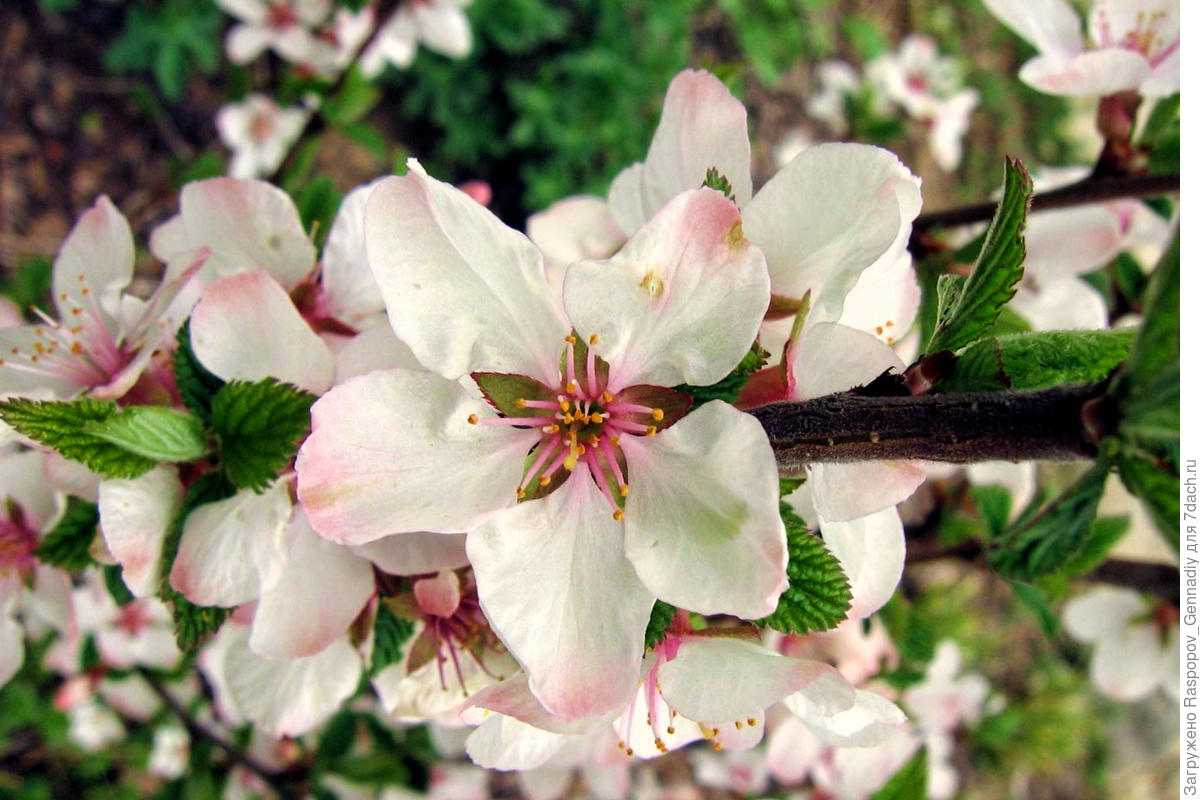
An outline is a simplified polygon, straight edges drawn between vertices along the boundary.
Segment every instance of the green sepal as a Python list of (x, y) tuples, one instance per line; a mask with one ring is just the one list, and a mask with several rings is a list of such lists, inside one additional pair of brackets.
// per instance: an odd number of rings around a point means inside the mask
[(547, 416), (547, 425), (552, 422), (553, 412), (541, 409), (526, 409), (518, 405), (518, 400), (555, 401), (556, 392), (535, 379), (523, 375), (491, 372), (472, 372), (471, 376), (489, 404), (505, 417)]

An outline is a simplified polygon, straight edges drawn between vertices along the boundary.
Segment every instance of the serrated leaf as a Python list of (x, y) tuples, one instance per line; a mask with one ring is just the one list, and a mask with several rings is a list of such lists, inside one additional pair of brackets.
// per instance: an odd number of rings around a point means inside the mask
[(1098, 517), (1094, 522), (1088, 535), (1080, 549), (1062, 568), (1063, 574), (1068, 577), (1077, 577), (1085, 575), (1096, 569), (1106, 558), (1109, 550), (1123, 537), (1130, 527), (1130, 517), (1122, 515)]
[(1119, 476), (1127, 489), (1142, 502), (1160, 532), (1177, 553), (1180, 546), (1180, 481), (1178, 472), (1162, 460), (1155, 461), (1139, 453), (1128, 452), (1118, 455), (1116, 462)]
[(404, 646), (415, 632), (415, 625), (412, 621), (394, 614), (385, 602), (378, 605), (373, 630), (373, 642), (368, 673), (369, 677), (375, 677), (384, 669), (402, 660)]
[(840, 563), (821, 539), (794, 522), (798, 517), (792, 514), (792, 519), (785, 518), (789, 557), (787, 572), (789, 585), (780, 598), (777, 609), (770, 615), (755, 622), (760, 625), (785, 633), (802, 634), (832, 629), (845, 619), (849, 610), (851, 598), (849, 583)]
[(268, 378), (255, 383), (239, 381), (229, 382), (218, 391), (212, 401), (212, 427), (219, 439), (223, 471), (235, 487), (264, 491), (295, 455), (297, 446), (310, 427), (309, 410), (316, 396), (290, 385)]
[(1102, 457), (1074, 483), (1029, 519), (1014, 526), (1005, 537), (1005, 542), (990, 554), (989, 561), (997, 572), (1008, 577), (1027, 580), (1054, 573), (1081, 550), (1090, 532), (1110, 465)]
[(176, 336), (177, 346), (173, 360), (176, 384), (184, 405), (207, 425), (211, 420), (211, 400), (225, 382), (205, 368), (196, 357), (191, 345), (190, 334), (190, 319), (181, 326)]
[(938, 276), (936, 287), (936, 323), (937, 327), (942, 327), (948, 322), (954, 310), (960, 301), (967, 278), (962, 275), (947, 275)]
[(961, 296), (945, 318), (940, 320), (926, 351), (931, 353), (946, 350), (958, 350), (988, 333), (995, 323), (1001, 308), (1011, 299), (1022, 276), (1025, 257), (1024, 227), (1032, 195), (1032, 180), (1020, 161), (1008, 158), (1005, 169), (1004, 194), (990, 226), (974, 268), (962, 288)]
[(59, 567), (72, 572), (78, 572), (96, 563), (89, 551), (96, 535), (99, 516), (97, 505), (69, 495), (65, 510), (53, 527), (45, 536), (35, 552), (36, 557), (44, 564)]
[(160, 462), (180, 462), (197, 460), (207, 452), (207, 443), (202, 423), (198, 418), (182, 411), (161, 406), (135, 406), (123, 409), (102, 421), (90, 423), (84, 427), (84, 431), (127, 451)]
[(733, 194), (732, 185), (728, 178), (715, 167), (708, 167), (705, 178), (701, 186), (713, 189), (722, 193), (725, 197), (736, 201)]
[(871, 796), (870, 800), (925, 800), (927, 796), (928, 766), (926, 750), (923, 746), (915, 755), (878, 790)]
[(119, 607), (123, 607), (135, 599), (122, 578), (122, 567), (118, 564), (105, 565), (102, 571), (105, 586), (110, 596)]
[(645, 646), (648, 651), (658, 645), (663, 639), (674, 618), (676, 611), (675, 607), (659, 600), (655, 600), (645, 632)]
[(129, 451), (87, 431), (90, 425), (104, 422), (119, 413), (115, 403), (88, 398), (71, 401), (38, 401), (16, 398), (0, 402), (0, 418), (22, 434), (56, 451), (65, 458), (83, 463), (91, 470), (106, 477), (119, 478), (136, 478), (156, 465), (155, 460)]
[(958, 357), (951, 375), (937, 384), (942, 391), (981, 391), (1006, 388), (1025, 390), (1070, 383), (1091, 383), (1103, 380), (1127, 358), (1136, 333), (1131, 330), (1102, 330), (1098, 331), (1056, 331), (983, 338), (968, 346)]

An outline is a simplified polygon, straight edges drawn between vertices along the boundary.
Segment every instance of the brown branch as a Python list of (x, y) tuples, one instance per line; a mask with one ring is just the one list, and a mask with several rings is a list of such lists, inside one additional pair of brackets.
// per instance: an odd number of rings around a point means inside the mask
[(204, 739), (212, 743), (219, 749), (233, 762), (245, 768), (260, 778), (283, 800), (297, 799), (302, 796), (294, 787), (290, 776), (269, 769), (246, 754), (194, 718), (166, 689), (154, 674), (146, 668), (138, 666), (137, 671), (163, 703), (183, 724), (193, 739)]
[(875, 397), (841, 393), (798, 402), (779, 403), (752, 410), (767, 433), (782, 473), (794, 473), (809, 463), (881, 460), (929, 460), (958, 463), (998, 460), (1069, 460), (1094, 458), (1096, 446), (1084, 425), (1083, 407), (1104, 393), (1103, 384), (1062, 386), (1036, 391), (1007, 391), (889, 397)]
[[(1178, 193), (1180, 189), (1180, 173), (1153, 175), (1129, 175), (1114, 177), (1090, 177), (1071, 185), (1034, 195), (1031, 208), (1033, 212), (1057, 209), (1129, 197), (1142, 197)], [(937, 227), (954, 227), (991, 220), (997, 208), (997, 202), (986, 202), (922, 214), (913, 221), (913, 236)]]

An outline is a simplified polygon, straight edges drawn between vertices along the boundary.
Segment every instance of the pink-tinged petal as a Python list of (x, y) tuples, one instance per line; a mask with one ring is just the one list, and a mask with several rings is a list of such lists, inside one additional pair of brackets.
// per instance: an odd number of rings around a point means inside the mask
[(892, 344), (904, 337), (914, 322), (920, 301), (920, 290), (910, 253), (903, 248), (897, 257), (886, 255), (862, 273), (858, 281), (846, 297), (843, 312), (837, 323), (869, 333), (886, 344)]
[(640, 383), (667, 386), (683, 383), (706, 386), (726, 376), (745, 355), (754, 340), (769, 301), (769, 280), (762, 254), (743, 237), (737, 208), (717, 191), (705, 189), (686, 192), (672, 200), (611, 259), (600, 262), (580, 262), (569, 267), (564, 284), (564, 302), (573, 327), (586, 338), (598, 335), (597, 352), (610, 363), (610, 382), (617, 388)]
[(778, 513), (778, 478), (773, 453), (758, 421), (720, 401), (711, 401), (652, 439), (626, 439), (622, 444), (628, 463), (630, 489), (625, 508), (625, 550), (643, 583), (663, 601), (704, 614), (728, 613), (752, 620), (771, 613), (787, 584), (785, 532)]
[(881, 461), (852, 463), (825, 463), (812, 465), (810, 480), (814, 507), (822, 519), (829, 522), (842, 522), (870, 515), (896, 505), (908, 497), (924, 482), (926, 475), (924, 466), (920, 462), (900, 461)]
[(1181, 66), (1179, 49), (1177, 47), (1156, 65), (1147, 79), (1143, 81), (1139, 88), (1139, 92), (1144, 96), (1151, 97), (1165, 97), (1180, 91), (1180, 72)]
[[(574, 778), (574, 770), (567, 766), (556, 766), (552, 763), (536, 769), (517, 772), (517, 779), (523, 796), (527, 800), (558, 800), (566, 795)], [(563, 755), (570, 755), (569, 750), (560, 751), (560, 758), (554, 760), (561, 761)], [(491, 796), (484, 794), (485, 799)]]
[(157, 593), (160, 576), (160, 565), (163, 541), (182, 504), (184, 491), (173, 467), (161, 465), (134, 480), (113, 479), (101, 482), (99, 493), (99, 510), (102, 535), (110, 554), (121, 564), (123, 581), (135, 597), (147, 597)]
[(55, 491), (75, 496), (93, 503), (97, 502), (101, 476), (91, 471), (82, 463), (66, 459), (54, 451), (45, 452), (40, 473), (45, 482), (42, 492)]
[(893, 506), (870, 515), (842, 522), (822, 522), (820, 528), (822, 536), (832, 553), (841, 563), (849, 579), (852, 599), (850, 614), (851, 619), (864, 619), (882, 607), (893, 594), (903, 571), (906, 546), (903, 527), (898, 513)]
[(334, 361), (328, 348), (302, 318), (287, 294), (266, 271), (256, 270), (231, 275), (216, 281), (206, 288), (192, 315), (190, 323), (191, 341), (198, 360), (208, 369), (225, 380), (255, 381), (272, 377), (319, 395), (333, 383)]
[(834, 321), (841, 315), (844, 299), (863, 271), (886, 253), (899, 240), (908, 241), (912, 221), (921, 208), (920, 183), (893, 154), (880, 148), (855, 144), (824, 144), (803, 151), (771, 179), (744, 208), (745, 235), (764, 252), (769, 267), (772, 294), (797, 301), (811, 291), (810, 322)]
[(24, 317), (20, 308), (11, 300), (7, 298), (0, 298), (0, 329), (15, 327), (24, 324)]
[(546, 383), (558, 382), (557, 363), (569, 327), (545, 278), (540, 253), (531, 242), (459, 190), (427, 176), (413, 160), (408, 176), (382, 180), (368, 199), (365, 228), (368, 260), (384, 296), (392, 327), (426, 367), (448, 379), (456, 379), (472, 371), (485, 370), (529, 375)]
[(902, 373), (905, 367), (894, 351), (875, 336), (860, 330), (836, 323), (824, 323), (811, 326), (788, 352), (791, 364), (795, 400), (804, 400), (844, 391), (868, 384), (886, 372)]
[(397, 338), (385, 320), (366, 329), (341, 346), (334, 355), (335, 369), (335, 384), (340, 384), (357, 375), (363, 375), (376, 370), (388, 370), (397, 368), (423, 370), (411, 349)]
[(984, 0), (984, 4), (992, 14), (1042, 53), (1072, 56), (1082, 51), (1084, 47), (1083, 30), (1079, 16), (1066, 0)]
[(394, 575), (416, 575), (463, 567), (469, 563), (465, 550), (466, 534), (452, 534), (414, 532), (387, 536), (353, 548), (357, 554), (372, 561), (379, 569)]
[(1107, 327), (1108, 321), (1107, 303), (1102, 295), (1091, 285), (1079, 278), (1069, 277), (1043, 282), (1034, 289), (1020, 285), (1009, 306), (1028, 321), (1035, 331), (1059, 330), (1093, 330)]
[(1021, 80), (1039, 90), (1049, 94), (1071, 96), (1102, 96), (1136, 88), (1151, 75), (1150, 63), (1140, 53), (1118, 48), (1085, 52), (1067, 60), (1046, 56), (1036, 57), (1023, 65), (1019, 73)]
[(1027, 278), (1043, 281), (1084, 274), (1108, 263), (1122, 248), (1123, 232), (1120, 219), (1108, 205), (1101, 204), (1051, 211), (1030, 215), (1027, 225), (1025, 274)]
[(646, 626), (653, 601), (623, 554), (623, 528), (585, 469), (576, 470), (562, 487), (543, 499), (518, 505), (468, 533), (467, 550), (477, 578), (480, 604), (497, 633), (530, 676), (531, 691), (549, 711), (567, 720), (604, 715), (624, 706), (638, 680)]
[(314, 528), (325, 537), (343, 544), (360, 545), (388, 535), (408, 531), (462, 532), (470, 529), (512, 503), (522, 474), (524, 457), (541, 433), (507, 426), (471, 425), (467, 418), (474, 413), (484, 422), (493, 414), (483, 400), (472, 397), (459, 385), (427, 372), (394, 370), (368, 373), (333, 388), (312, 407), (313, 432), (302, 446), (297, 460), (298, 492)]
[(568, 721), (549, 712), (534, 695), (529, 686), (529, 676), (525, 673), (519, 673), (503, 681), (492, 685), (472, 696), (469, 702), (471, 708), (482, 709), (512, 718), (545, 731), (563, 734), (582, 734), (597, 730), (602, 723), (592, 719)]
[(887, 743), (904, 736), (904, 728), (907, 718), (902, 710), (892, 702), (870, 691), (855, 690), (852, 707), (832, 714), (823, 713), (802, 694), (793, 695), (784, 700), (786, 706), (796, 714), (812, 734), (826, 744), (836, 747), (872, 747)]
[(10, 613), (11, 609), (0, 607), (0, 688), (18, 671), (23, 662), (24, 652), (24, 632), (22, 627)]
[(53, 289), (55, 302), (61, 318), (70, 319), (72, 306), (81, 306), (88, 315), (98, 301), (100, 309), (108, 314), (115, 314), (120, 293), (132, 281), (134, 260), (133, 238), (127, 220), (106, 196), (101, 196), (89, 210), (82, 215), (63, 243), (53, 266)]
[(804, 779), (816, 763), (825, 746), (820, 742), (797, 717), (785, 714), (777, 722), (773, 721), (767, 747), (767, 766), (770, 773), (775, 780), (785, 784), (798, 783)]
[(283, 533), (291, 511), (286, 484), (280, 483), (260, 495), (244, 490), (227, 499), (199, 506), (189, 514), (184, 524), (179, 550), (170, 574), (170, 585), (197, 605), (234, 606), (257, 598), (279, 580), (285, 569)]
[(1125, 702), (1130, 702), (1143, 699), (1155, 691), (1163, 679), (1166, 668), (1166, 655), (1157, 631), (1152, 624), (1134, 624), (1105, 636), (1098, 641), (1091, 661), (1089, 673), (1093, 683), (1106, 696)]
[(716, 77), (704, 71), (688, 70), (680, 73), (673, 79), (664, 100), (662, 115), (640, 174), (640, 204), (617, 218), (626, 232), (631, 235), (679, 193), (702, 186), (709, 168), (715, 168), (730, 181), (735, 201), (745, 204), (751, 197), (750, 151), (745, 108)]
[(467, 740), (467, 752), (472, 762), (479, 766), (497, 770), (528, 770), (541, 766), (570, 742), (571, 737), (542, 730), (510, 717), (490, 714)]
[(12, 503), (18, 507), (23, 518), (31, 530), (41, 530), (49, 524), (58, 511), (53, 487), (43, 478), (42, 465), (46, 455), (39, 451), (30, 450), (10, 452), (0, 455), (0, 502), (5, 504)]
[(322, 256), (321, 282), (326, 309), (341, 320), (353, 324), (366, 317), (384, 312), (383, 296), (367, 263), (365, 241), (365, 213), (368, 196), (376, 184), (372, 182), (355, 189), (345, 196), (330, 229)]
[(197, 666), (212, 689), (213, 705), (219, 719), (232, 726), (244, 724), (247, 720), (238, 708), (229, 685), (225, 663), (226, 656), (230, 648), (234, 646), (247, 647), (246, 642), (248, 635), (246, 627), (234, 619), (230, 619), (219, 629), (214, 637), (201, 649), (197, 658)]
[(426, 47), (452, 58), (462, 58), (469, 54), (472, 43), (472, 32), (466, 16), (456, 5), (432, 3), (434, 4), (419, 3), (413, 6), (413, 16), (419, 38)]
[(1147, 612), (1147, 606), (1138, 593), (1129, 589), (1109, 587), (1099, 587), (1072, 598), (1063, 609), (1063, 621), (1065, 629), (1073, 638), (1086, 642), (1094, 642), (1115, 635), (1127, 625), (1130, 620)]
[(1088, 17), (1088, 32), (1092, 41), (1100, 47), (1120, 46), (1144, 48), (1146, 55), (1152, 57), (1158, 55), (1179, 38), (1179, 0), (1097, 0), (1092, 5)]
[(659, 748), (659, 743), (669, 752), (705, 737), (699, 724), (683, 716), (675, 715), (657, 686), (647, 686), (644, 681), (639, 686), (628, 709), (612, 723), (612, 729), (625, 750), (624, 756), (628, 757), (628, 750), (633, 750), (632, 756), (642, 759), (656, 758), (664, 753)]
[(567, 266), (577, 261), (606, 259), (612, 256), (628, 238), (616, 223), (606, 202), (601, 198), (581, 195), (566, 198), (551, 205), (544, 211), (530, 216), (527, 222), (527, 234), (543, 255), (547, 277), (550, 284), (560, 290)]
[(230, 692), (238, 709), (257, 726), (275, 737), (298, 736), (318, 726), (336, 711), (343, 701), (352, 695), (360, 679), (363, 664), (358, 654), (345, 638), (337, 640), (316, 654), (298, 659), (274, 660), (261, 657), (248, 646), (249, 631), (235, 627), (233, 639), (225, 653), (224, 671)]
[(614, 220), (622, 231), (638, 231), (653, 214), (647, 214), (646, 210), (651, 203), (644, 196), (645, 186), (643, 176), (645, 165), (639, 162), (620, 171), (610, 185), (607, 197), (608, 206)]
[(297, 506), (284, 533), (286, 540), (286, 566), (277, 582), (259, 598), (249, 641), (250, 649), (267, 658), (287, 659), (314, 655), (345, 634), (350, 625), (373, 595), (375, 587), (374, 575), (369, 561), (353, 553), (350, 549), (323, 539), (312, 530), (302, 509)]
[(457, 654), (462, 681), (452, 665), (443, 663), (440, 669), (436, 659), (432, 659), (410, 674), (404, 661), (386, 668), (371, 680), (385, 712), (393, 718), (417, 722), (424, 722), (435, 716), (450, 713), (463, 704), (465, 694), (473, 697), (498, 683), (496, 676), (508, 676), (517, 670), (516, 662), (505, 654), (485, 654), (486, 664), (481, 666), (476, 659), (460, 650)]
[(159, 225), (151, 232), (149, 243), (150, 252), (159, 260), (165, 263), (170, 261), (181, 254), (197, 248), (189, 238), (186, 224), (181, 214), (177, 214)]
[(843, 710), (852, 706), (855, 691), (831, 666), (814, 661), (784, 657), (760, 645), (742, 640), (714, 637), (690, 639), (681, 646), (676, 657), (659, 668), (658, 677), (664, 699), (679, 714), (690, 719), (705, 721), (734, 721), (755, 717), (760, 722), (763, 709), (795, 693), (820, 683), (822, 696), (827, 698), (833, 710)]
[(212, 249), (212, 255), (203, 272), (217, 277), (247, 270), (264, 269), (288, 291), (312, 271), (315, 259), (315, 250), (303, 227), (294, 204), (286, 193), (264, 181), (229, 178), (215, 178), (186, 184), (180, 195), (181, 214), (186, 226), (188, 239), (193, 247), (206, 246)]

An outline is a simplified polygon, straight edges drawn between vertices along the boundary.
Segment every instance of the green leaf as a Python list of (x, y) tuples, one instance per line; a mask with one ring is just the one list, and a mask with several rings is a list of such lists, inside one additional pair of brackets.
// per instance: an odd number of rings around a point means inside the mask
[(305, 230), (316, 233), (315, 244), (321, 244), (327, 236), (338, 208), (342, 200), (342, 196), (329, 176), (324, 174), (319, 174), (305, 185), (301, 190), (295, 192), (296, 206)]
[(721, 400), (731, 403), (735, 400), (751, 375), (766, 365), (769, 353), (755, 341), (748, 353), (730, 374), (716, 383), (701, 387), (684, 384), (672, 388), (676, 391), (687, 393), (693, 397), (692, 411), (710, 400)]
[(1103, 380), (1128, 357), (1135, 333), (1131, 330), (1101, 330), (1097, 331), (1057, 331), (984, 338), (971, 344), (959, 355), (951, 375), (937, 384), (941, 391), (980, 391), (1007, 388), (1022, 390), (1042, 388), (1069, 383), (1091, 383)]
[(988, 485), (970, 486), (969, 492), (975, 503), (985, 530), (989, 537), (994, 539), (1002, 534), (1008, 526), (1008, 522), (1012, 509), (1012, 497), (1009, 491), (1002, 486)]
[(1109, 468), (1107, 461), (1101, 458), (1072, 485), (1030, 518), (1014, 526), (1005, 537), (1005, 542), (990, 554), (989, 559), (995, 571), (1008, 577), (1027, 580), (1055, 573), (1071, 558), (1080, 552), (1090, 533)]
[(56, 451), (65, 458), (83, 463), (92, 471), (110, 478), (135, 478), (152, 468), (156, 460), (134, 453), (87, 431), (91, 424), (104, 422), (119, 413), (115, 403), (87, 398), (67, 402), (55, 401), (34, 401), (18, 398), (0, 402), (0, 418), (22, 434)]
[(185, 412), (161, 406), (136, 406), (123, 409), (103, 421), (89, 423), (84, 426), (84, 431), (127, 451), (160, 462), (180, 462), (197, 460), (207, 452), (207, 443), (203, 426), (199, 419)]
[(655, 599), (645, 633), (645, 646), (648, 651), (658, 645), (663, 639), (675, 615), (676, 607)]
[(355, 713), (348, 710), (342, 710), (333, 716), (323, 727), (320, 732), (315, 753), (315, 762), (327, 768), (348, 753), (353, 745), (358, 727)]
[(321, 109), (323, 115), (335, 126), (344, 127), (356, 123), (370, 111), (380, 99), (382, 91), (367, 79), (357, 65), (353, 65), (349, 70), (337, 95), (327, 99)]
[(205, 368), (196, 357), (191, 345), (190, 334), (190, 319), (180, 328), (176, 338), (177, 346), (173, 359), (176, 384), (184, 405), (206, 424), (211, 423), (211, 405), (213, 397), (226, 383)]
[(947, 323), (962, 297), (963, 289), (967, 280), (966, 276), (946, 274), (938, 277), (936, 287), (937, 310), (936, 317), (936, 327), (942, 327)]
[(387, 667), (400, 662), (403, 655), (403, 647), (415, 632), (415, 624), (410, 620), (396, 615), (384, 601), (378, 605), (373, 631), (373, 642), (368, 673), (369, 677), (374, 677)]
[(1178, 553), (1180, 545), (1180, 480), (1178, 472), (1161, 460), (1154, 460), (1140, 453), (1124, 452), (1118, 455), (1116, 463), (1119, 475), (1126, 488), (1143, 503), (1160, 532)]
[(309, 410), (316, 396), (290, 385), (268, 378), (255, 383), (236, 381), (228, 383), (217, 392), (212, 401), (212, 427), (219, 439), (223, 470), (235, 487), (264, 491), (295, 455), (297, 446), (309, 429)]
[(105, 585), (107, 590), (114, 601), (119, 606), (124, 606), (131, 602), (135, 599), (125, 583), (122, 574), (122, 567), (118, 564), (105, 565), (102, 571)]
[(1105, 559), (1108, 552), (1130, 528), (1130, 517), (1122, 515), (1098, 517), (1093, 524), (1087, 537), (1079, 551), (1063, 565), (1062, 572), (1066, 577), (1077, 577), (1086, 575), (1096, 569)]
[(945, 319), (941, 320), (926, 351), (958, 350), (986, 334), (994, 325), (1000, 310), (1012, 297), (1022, 276), (1025, 256), (1024, 226), (1032, 195), (1032, 180), (1019, 160), (1008, 158), (1006, 162), (1003, 198), (999, 205), (971, 274), (963, 286), (961, 296)]
[(789, 585), (780, 598), (777, 608), (771, 615), (756, 621), (758, 625), (768, 627), (781, 632), (802, 634), (832, 629), (846, 618), (851, 600), (849, 583), (840, 563), (820, 538), (810, 533), (797, 522), (798, 518), (794, 514), (784, 518), (788, 544), (789, 558), (787, 569)]
[(726, 197), (736, 202), (736, 198), (734, 197), (731, 183), (728, 178), (715, 167), (708, 167), (705, 178), (701, 186), (713, 189), (719, 191)]
[(1025, 583), (1013, 583), (1012, 587), (1015, 595), (1032, 613), (1043, 633), (1050, 638), (1058, 637), (1060, 630), (1060, 624), (1058, 616), (1051, 607), (1049, 600), (1044, 591), (1036, 586)]
[(43, 307), (51, 291), (52, 277), (52, 260), (43, 256), (34, 256), (20, 261), (16, 269), (11, 274), (0, 279), (0, 293), (12, 301), (20, 309), (27, 309), (31, 306)]
[(925, 800), (927, 793), (928, 770), (926, 749), (922, 748), (876, 792), (871, 795), (871, 800)]
[(78, 572), (96, 563), (89, 551), (96, 535), (99, 518), (97, 505), (69, 495), (66, 508), (52, 529), (48, 532), (34, 553), (42, 563), (59, 567), (72, 572)]

